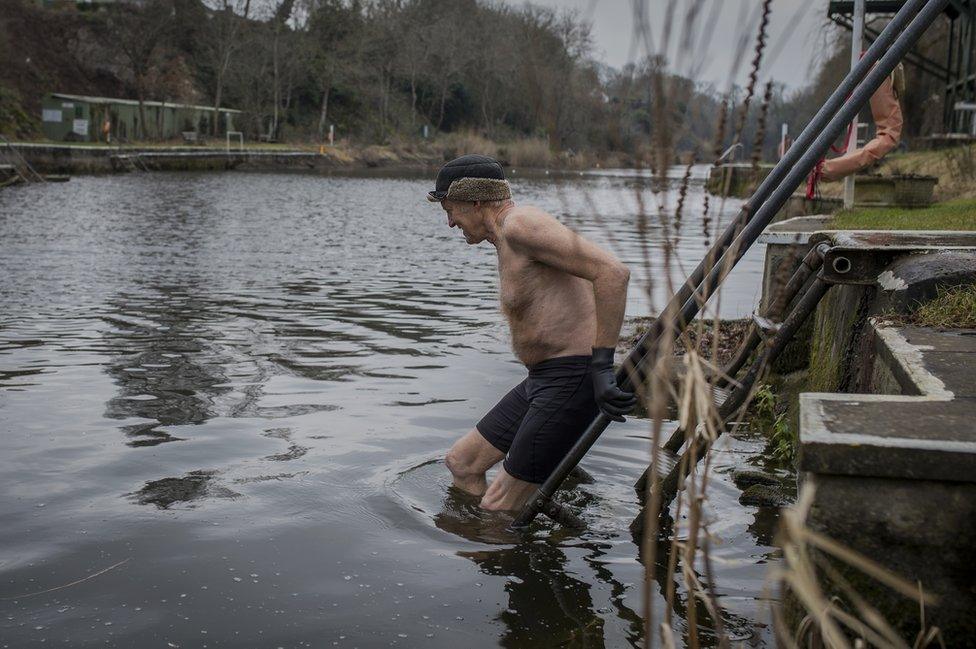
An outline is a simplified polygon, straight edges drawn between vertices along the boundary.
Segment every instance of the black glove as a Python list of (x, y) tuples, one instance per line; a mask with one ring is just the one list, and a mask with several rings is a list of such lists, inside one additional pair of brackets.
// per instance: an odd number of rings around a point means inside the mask
[(620, 422), (625, 421), (623, 415), (627, 414), (635, 407), (637, 400), (635, 394), (631, 392), (625, 392), (618, 387), (613, 367), (614, 353), (614, 348), (593, 348), (591, 362), (590, 362), (595, 398), (600, 410), (612, 420)]

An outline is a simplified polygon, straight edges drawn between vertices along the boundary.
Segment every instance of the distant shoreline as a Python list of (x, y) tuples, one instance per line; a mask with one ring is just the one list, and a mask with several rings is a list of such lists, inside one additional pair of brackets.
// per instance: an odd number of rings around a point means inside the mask
[(148, 143), (117, 145), (101, 143), (31, 142), (12, 142), (10, 146), (40, 173), (59, 174), (101, 174), (140, 170), (175, 171), (246, 169), (255, 170), (355, 171), (359, 170), (420, 171), (439, 168), (444, 162), (464, 153), (479, 152), (498, 158), (507, 169), (520, 170), (567, 172), (606, 168), (633, 169), (643, 168), (638, 161), (624, 154), (612, 153), (601, 155), (549, 151), (542, 141), (529, 140), (506, 143), (492, 143), (486, 140), (472, 141), (460, 137), (454, 140), (383, 145), (342, 144), (338, 146), (253, 144), (243, 146), (194, 146)]

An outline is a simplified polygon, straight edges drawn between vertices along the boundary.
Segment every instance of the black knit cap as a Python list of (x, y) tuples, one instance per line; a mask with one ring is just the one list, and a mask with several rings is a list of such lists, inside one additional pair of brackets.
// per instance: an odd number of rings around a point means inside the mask
[(428, 199), (432, 201), (442, 201), (448, 197), (448, 192), (453, 182), (466, 178), (505, 181), (504, 171), (500, 163), (491, 157), (477, 154), (466, 154), (447, 162), (439, 171), (435, 185), (435, 190), (428, 193)]

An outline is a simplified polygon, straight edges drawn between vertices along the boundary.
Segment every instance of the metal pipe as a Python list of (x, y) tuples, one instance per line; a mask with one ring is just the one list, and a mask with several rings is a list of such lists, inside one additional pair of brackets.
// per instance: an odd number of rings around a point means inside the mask
[[(662, 314), (673, 314), (692, 298), (708, 272), (732, 243), (744, 225), (749, 221), (757, 207), (762, 205), (775, 188), (780, 185), (790, 169), (800, 161), (802, 155), (858, 86), (872, 66), (902, 33), (911, 19), (928, 0), (909, 0), (895, 15), (858, 63), (846, 76), (811, 120), (777, 164), (760, 184), (733, 220), (671, 299)], [(638, 368), (646, 356), (653, 350), (651, 346), (664, 331), (663, 318), (658, 318), (641, 338), (624, 362), (624, 369), (628, 369), (627, 374)]]
[[(823, 279), (822, 269), (814, 281), (797, 303), (778, 331), (769, 348), (755, 360), (741, 383), (732, 393), (719, 410), (719, 418), (723, 425), (745, 404), (751, 395), (753, 386), (763, 370), (779, 356), (806, 320), (812, 313), (832, 285)], [(677, 494), (683, 474), (684, 455), (661, 482), (660, 488), (661, 492), (660, 511), (665, 513)], [(701, 447), (689, 448), (684, 454), (691, 453), (688, 463), (697, 463), (709, 447), (709, 442), (703, 439)], [(637, 533), (642, 530), (644, 509), (631, 525), (631, 531)], [(718, 435), (723, 431), (720, 427)]]
[[(863, 46), (863, 37), (865, 17), (865, 0), (854, 0), (854, 7), (852, 31), (851, 60), (851, 69), (855, 67), (860, 58), (861, 50)], [(844, 185), (843, 204), (846, 209), (852, 208), (854, 204), (855, 177), (852, 173), (844, 179)], [(850, 136), (847, 143), (847, 154), (853, 153), (857, 149), (858, 141), (858, 115), (856, 112), (850, 124)]]
[[(786, 309), (809, 278), (811, 274), (817, 271), (823, 263), (823, 256), (828, 247), (824, 242), (810, 249), (784, 287), (775, 297), (764, 315), (775, 320), (781, 320)], [(754, 325), (750, 330), (749, 335), (741, 345), (734, 359), (722, 370), (722, 374), (716, 381), (716, 387), (723, 387), (733, 382), (735, 376), (744, 365), (761, 339), (758, 328)]]
[(903, 56), (942, 11), (949, 0), (929, 0), (922, 10), (870, 71), (864, 81), (855, 91), (823, 132), (819, 134), (810, 148), (805, 151), (799, 161), (789, 170), (784, 179), (744, 228), (719, 261), (711, 269), (698, 294), (688, 299), (682, 308), (678, 322), (680, 327), (686, 323), (691, 322), (727, 275), (759, 236), (797, 186), (827, 151), (831, 143), (841, 134), (852, 117), (871, 96), (894, 69)]
[[(787, 153), (774, 168), (689, 278), (669, 302), (664, 314), (671, 317), (677, 304), (684, 302), (672, 332), (680, 332), (699, 312), (697, 290), (703, 286), (699, 278), (705, 278), (704, 288), (701, 292), (702, 305), (712, 295), (717, 284), (740, 258), (797, 185), (824, 153), (851, 117), (870, 97), (899, 61), (944, 8), (948, 0), (908, 0), (853, 70), (845, 78)], [(523, 527), (532, 521), (569, 473), (589, 450), (612, 420), (600, 413), (523, 508), (513, 522), (512, 527)], [(640, 364), (656, 351), (649, 345), (656, 342), (664, 330), (659, 317), (628, 356), (617, 376), (623, 386), (629, 386), (631, 374), (640, 379)], [(736, 247), (730, 264), (724, 261), (732, 244)], [(905, 30), (904, 25), (920, 5), (922, 9)], [(762, 205), (752, 218), (752, 204)], [(723, 253), (718, 265), (713, 262), (718, 253)], [(821, 133), (823, 122), (827, 122), (827, 131)], [(833, 115), (840, 108), (840, 115)]]

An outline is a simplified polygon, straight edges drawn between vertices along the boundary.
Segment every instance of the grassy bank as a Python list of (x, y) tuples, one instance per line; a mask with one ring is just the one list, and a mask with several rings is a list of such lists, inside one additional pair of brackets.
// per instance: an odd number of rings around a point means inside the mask
[(976, 230), (976, 198), (968, 198), (939, 203), (927, 208), (909, 210), (902, 208), (856, 208), (838, 212), (829, 227), (839, 229), (880, 229), (903, 230), (959, 230), (972, 231)]
[(909, 314), (897, 315), (892, 318), (897, 323), (946, 329), (971, 328), (976, 328), (976, 285), (971, 284), (962, 286), (948, 287), (939, 287), (937, 296), (933, 299), (917, 305)]

